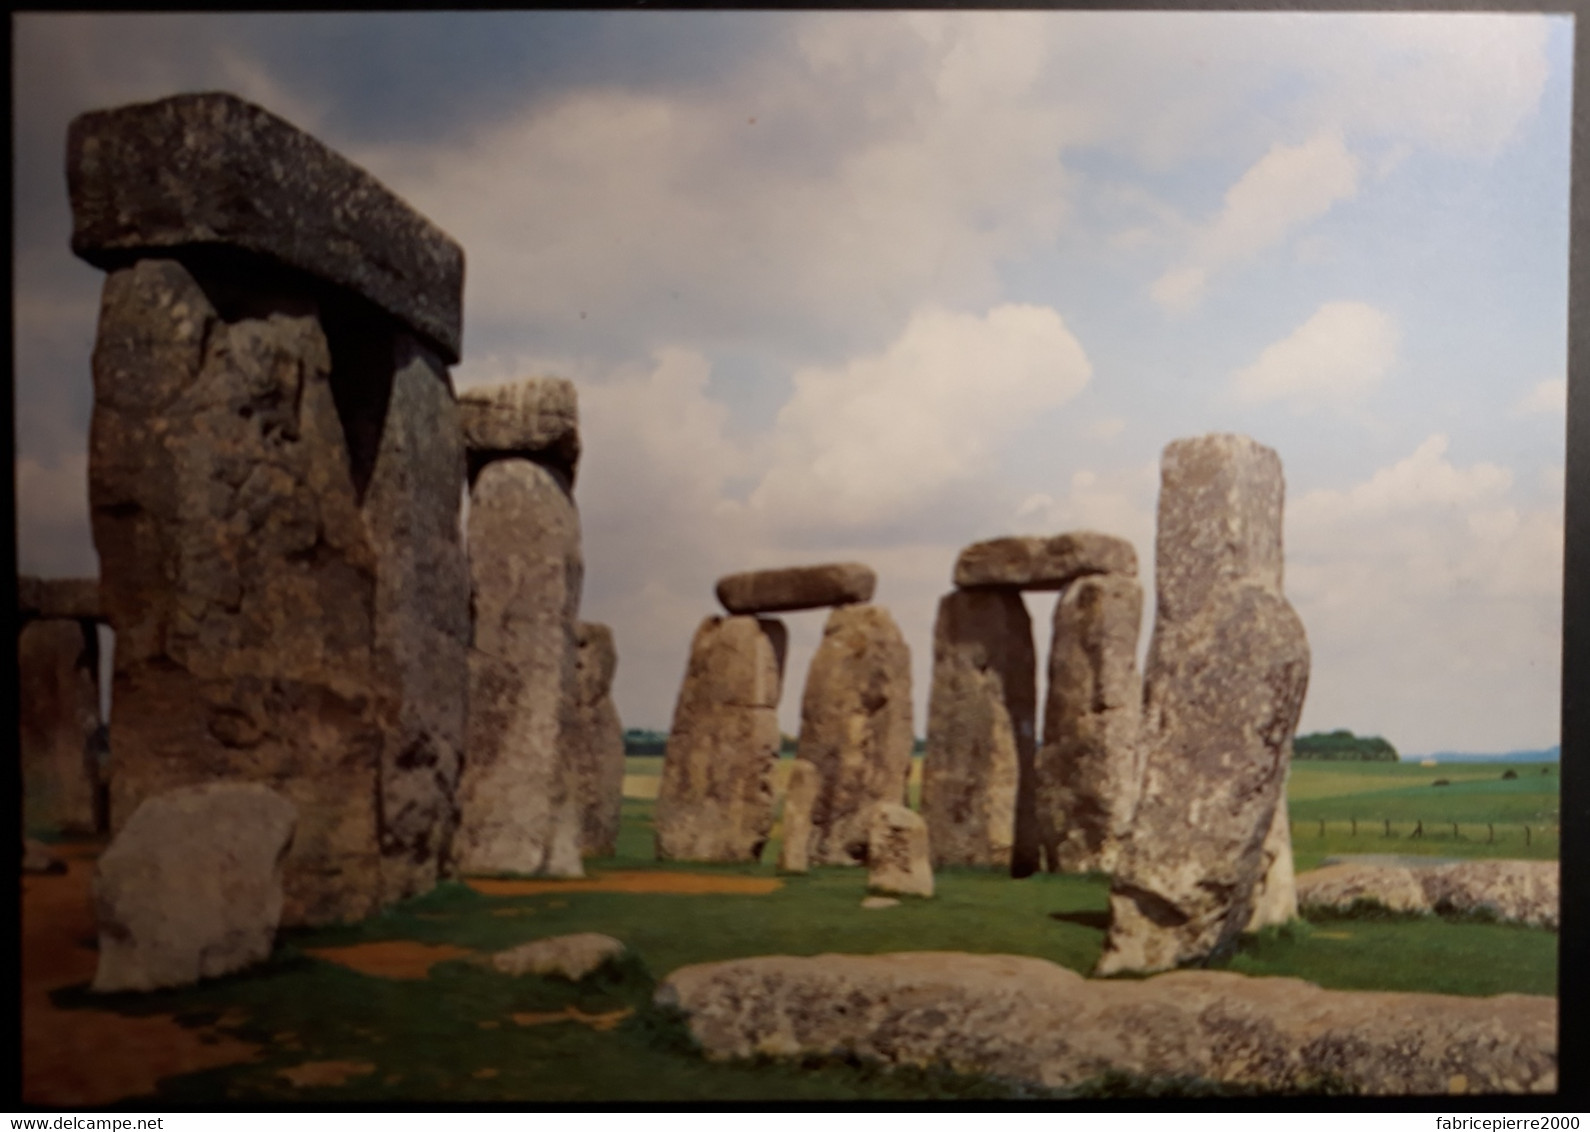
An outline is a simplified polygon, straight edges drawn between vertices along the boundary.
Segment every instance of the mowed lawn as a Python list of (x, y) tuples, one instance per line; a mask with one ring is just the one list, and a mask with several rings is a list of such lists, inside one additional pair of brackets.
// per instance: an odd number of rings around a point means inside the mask
[[(124, 1103), (173, 1107), (502, 1102), (606, 1102), (783, 1099), (885, 1099), (1019, 1096), (1014, 1086), (928, 1071), (885, 1072), (865, 1065), (772, 1063), (714, 1064), (700, 1058), (677, 1021), (650, 1005), (655, 982), (681, 965), (753, 955), (940, 950), (1034, 955), (1086, 974), (1100, 953), (1108, 922), (1108, 880), (1099, 876), (1039, 875), (1016, 882), (996, 870), (940, 869), (935, 898), (864, 910), (865, 870), (827, 867), (803, 876), (779, 877), (776, 838), (756, 864), (710, 865), (655, 861), (651, 820), (660, 759), (632, 759), (620, 838), (616, 856), (587, 862), (588, 881), (539, 881), (520, 890), (453, 882), (356, 925), (281, 932), (275, 957), (262, 967), (175, 992), (100, 997), (77, 984), (51, 993), (55, 1007), (96, 1028), (101, 1012), (171, 1015), (184, 1025), (210, 1027), (258, 1047), (255, 1060), (165, 1079), (156, 1099)], [(1558, 938), (1550, 931), (1471, 920), (1325, 917), (1249, 940), (1223, 965), (1242, 974), (1298, 977), (1330, 988), (1403, 990), (1468, 995), (1555, 993)], [(1496, 795), (1500, 807), (1542, 797), (1477, 766), (1442, 789), (1428, 786), (1429, 768), (1343, 768), (1335, 765), (1296, 768), (1293, 810), (1458, 789), (1442, 801)], [(481, 962), (488, 954), (529, 939), (591, 930), (617, 936), (633, 953), (628, 965), (581, 984), (502, 975)], [(352, 968), (336, 956), (372, 944), (419, 968), (400, 974)], [(1384, 853), (1388, 842), (1359, 836), (1355, 849)], [(1299, 863), (1309, 859), (1308, 829), (1297, 830)]]

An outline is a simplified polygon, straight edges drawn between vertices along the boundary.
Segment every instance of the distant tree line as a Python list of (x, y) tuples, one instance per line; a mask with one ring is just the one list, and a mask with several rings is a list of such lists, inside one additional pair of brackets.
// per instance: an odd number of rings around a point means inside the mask
[(1399, 757), (1392, 744), (1378, 736), (1356, 737), (1348, 730), (1341, 729), (1325, 733), (1315, 733), (1295, 737), (1293, 745), (1293, 758), (1317, 760), (1397, 762)]

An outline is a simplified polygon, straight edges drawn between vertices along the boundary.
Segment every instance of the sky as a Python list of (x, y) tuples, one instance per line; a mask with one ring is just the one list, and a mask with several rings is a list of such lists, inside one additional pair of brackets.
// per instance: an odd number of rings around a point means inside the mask
[[(54, 577), (98, 572), (86, 509), (91, 354), (101, 273), (70, 256), (63, 140), (74, 114), (186, 91), (227, 89), (280, 115), (360, 164), (462, 244), (466, 257), (463, 358), (452, 374), (457, 389), (554, 373), (576, 383), (584, 447), (578, 483), (586, 575), (581, 617), (613, 626), (619, 653), (614, 699), (626, 727), (667, 728), (693, 634), (726, 572), (831, 561), (865, 561), (912, 652), (915, 726), (925, 729), (934, 615), (961, 547), (988, 537), (1095, 529), (1132, 540), (1148, 594), (1141, 648), (1149, 637), (1159, 453), (1170, 440), (1216, 431), (1245, 433), (1279, 452), (1286, 476), (1285, 587), (1308, 632), (1313, 666), (1299, 729), (1383, 734), (1405, 754), (1549, 747), (1559, 736), (1572, 17), (1535, 15), (834, 11), (14, 15), (14, 264), (19, 570)], [(802, 684), (825, 614), (783, 614), (790, 635), (780, 725), (797, 731)], [(1029, 594), (1042, 681), (1054, 594)]]

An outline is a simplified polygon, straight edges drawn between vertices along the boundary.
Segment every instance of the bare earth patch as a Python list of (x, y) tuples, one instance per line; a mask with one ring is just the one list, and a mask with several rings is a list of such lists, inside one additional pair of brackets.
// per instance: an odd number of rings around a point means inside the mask
[(783, 881), (777, 878), (722, 876), (677, 872), (636, 871), (618, 871), (580, 879), (526, 879), (470, 878), (465, 881), (474, 891), (486, 896), (522, 896), (569, 892), (600, 892), (686, 894), (731, 894), (764, 895), (783, 887)]
[(304, 949), (306, 954), (347, 967), (364, 974), (391, 979), (426, 979), (432, 966), (443, 961), (465, 957), (472, 954), (468, 949), (446, 944), (433, 945), (401, 940), (366, 943), (344, 947)]
[(572, 1021), (587, 1025), (599, 1032), (611, 1031), (633, 1012), (631, 1007), (599, 1014), (588, 1014), (571, 1005), (561, 1011), (540, 1013), (515, 1013), (509, 1016), (519, 1026), (535, 1026), (568, 1021)]
[(376, 1066), (367, 1062), (339, 1061), (322, 1061), (305, 1063), (279, 1071), (278, 1076), (285, 1079), (298, 1088), (318, 1086), (340, 1086), (353, 1077), (366, 1075), (375, 1071)]
[[(23, 877), (22, 901), (22, 1098), (25, 1104), (69, 1108), (97, 1107), (154, 1092), (161, 1078), (259, 1059), (260, 1048), (233, 1038), (213, 1026), (186, 1028), (169, 1015), (129, 1017), (107, 1011), (58, 1009), (49, 998), (51, 991), (91, 981), (98, 961), (92, 945), (97, 933), (90, 897), (93, 862), (102, 846), (81, 844), (55, 847), (69, 865), (66, 874)], [(239, 1019), (230, 1015), (220, 1021), (234, 1025)]]

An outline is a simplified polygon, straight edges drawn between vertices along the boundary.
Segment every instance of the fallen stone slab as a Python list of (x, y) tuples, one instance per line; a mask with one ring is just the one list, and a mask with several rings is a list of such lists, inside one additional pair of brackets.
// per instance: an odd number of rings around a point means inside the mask
[(898, 898), (883, 896), (867, 896), (861, 901), (860, 907), (867, 910), (876, 910), (895, 907), (902, 903)]
[(1559, 926), (1560, 904), (1560, 870), (1558, 861), (1516, 860), (1472, 860), (1415, 871), (1431, 909), (1437, 913), (1452, 912), (1461, 914), (1488, 913), (1500, 920), (1556, 930)]
[(1303, 911), (1345, 912), (1362, 901), (1396, 912), (1473, 914), (1486, 912), (1498, 920), (1557, 930), (1560, 916), (1560, 880), (1558, 862), (1525, 860), (1478, 860), (1394, 865), (1355, 862), (1325, 866), (1296, 877), (1297, 903)]
[(511, 975), (554, 975), (578, 982), (606, 963), (623, 955), (626, 949), (624, 944), (616, 938), (598, 933), (577, 933), (534, 940), (494, 954), (491, 958), (491, 965), (500, 972)]
[(97, 992), (142, 991), (187, 985), (236, 971), (269, 957), (283, 906), (283, 863), (297, 823), (297, 808), (284, 797), (258, 783), (218, 782), (173, 790), (144, 800), (96, 863), (93, 888), (100, 956), (92, 988)]
[(463, 258), (461, 247), (361, 168), (277, 116), (228, 93), (188, 94), (84, 114), (73, 120), (68, 131), (68, 185), (74, 221), (71, 244), (74, 253), (103, 270), (115, 270), (132, 254), (222, 244), (259, 254), (360, 294), (434, 343), (450, 365), (460, 360)]
[(1092, 980), (1045, 960), (1022, 956), (920, 952), (877, 955), (764, 956), (688, 966), (671, 973), (655, 994), (657, 1003), (680, 1009), (709, 1060), (813, 1055), (857, 1058), (885, 1065), (933, 1066), (1054, 1089), (1074, 1087), (1112, 1072), (1155, 1078), (1188, 1078), (1280, 1092), (1312, 1092), (1330, 1088), (1361, 1094), (1551, 1093), (1557, 1085), (1557, 1004), (1553, 997), (1510, 994), (1485, 998), (1409, 993), (1330, 991), (1293, 978), (1252, 978), (1228, 972), (1178, 971), (1143, 980)]
[(1079, 531), (1050, 536), (1008, 536), (975, 543), (963, 549), (955, 564), (953, 582), (956, 587), (1012, 586), (1026, 590), (1052, 591), (1062, 589), (1078, 578), (1095, 574), (1137, 575), (1136, 553), (1131, 543), (1118, 537), (1090, 531)]
[(18, 611), (19, 621), (33, 618), (102, 621), (99, 596), (99, 583), (97, 578), (43, 578), (27, 575), (18, 575)]
[(560, 469), (573, 483), (581, 451), (576, 390), (571, 381), (556, 377), (538, 377), (500, 385), (469, 388), (458, 393), (459, 421), (472, 463), (479, 463), (483, 457), (521, 456)]
[(716, 584), (716, 596), (725, 609), (734, 614), (770, 613), (827, 607), (870, 601), (876, 586), (876, 574), (870, 567), (859, 563), (836, 563), (754, 571), (724, 576)]

